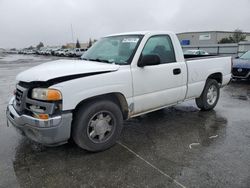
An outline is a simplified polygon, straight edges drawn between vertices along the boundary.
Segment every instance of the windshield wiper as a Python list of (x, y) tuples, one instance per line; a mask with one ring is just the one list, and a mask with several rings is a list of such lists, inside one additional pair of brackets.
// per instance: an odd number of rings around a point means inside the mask
[(97, 59), (88, 59), (86, 60), (99, 62), (110, 63), (114, 63), (109, 61), (108, 60), (96, 58)]

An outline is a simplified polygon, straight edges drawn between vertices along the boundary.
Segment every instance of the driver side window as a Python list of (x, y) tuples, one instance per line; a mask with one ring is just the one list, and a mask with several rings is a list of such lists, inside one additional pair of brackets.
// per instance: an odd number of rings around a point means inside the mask
[(170, 37), (166, 35), (161, 35), (159, 36), (154, 36), (150, 38), (149, 39), (145, 45), (143, 51), (142, 50), (142, 55), (158, 55), (161, 61), (161, 64), (177, 62), (176, 61), (174, 50)]

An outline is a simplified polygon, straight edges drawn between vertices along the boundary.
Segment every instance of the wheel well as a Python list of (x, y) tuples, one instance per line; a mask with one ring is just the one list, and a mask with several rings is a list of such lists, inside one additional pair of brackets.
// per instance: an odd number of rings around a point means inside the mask
[(119, 93), (107, 93), (109, 94), (105, 94), (97, 96), (96, 96), (86, 99), (85, 99), (79, 103), (77, 105), (73, 112), (74, 113), (82, 106), (87, 103), (91, 102), (95, 100), (109, 100), (116, 103), (120, 108), (122, 112), (124, 120), (128, 118), (128, 105), (126, 99), (123, 94)]
[(218, 73), (220, 72), (212, 74), (207, 78), (209, 79), (213, 79), (217, 81), (218, 83), (222, 84), (222, 73)]

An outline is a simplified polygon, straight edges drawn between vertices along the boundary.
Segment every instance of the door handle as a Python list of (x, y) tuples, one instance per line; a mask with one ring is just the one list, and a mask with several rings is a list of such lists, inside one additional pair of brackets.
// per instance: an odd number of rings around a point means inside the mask
[(176, 75), (180, 74), (181, 73), (181, 69), (179, 68), (175, 68), (177, 69), (173, 69), (173, 74)]

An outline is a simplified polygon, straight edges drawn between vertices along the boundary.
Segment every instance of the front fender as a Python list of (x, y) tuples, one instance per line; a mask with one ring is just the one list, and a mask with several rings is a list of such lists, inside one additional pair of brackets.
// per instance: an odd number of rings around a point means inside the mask
[(93, 97), (110, 93), (121, 93), (126, 99), (129, 105), (132, 101), (132, 83), (131, 74), (127, 71), (118, 71), (115, 72), (86, 77), (67, 81), (56, 85), (51, 86), (51, 88), (57, 89), (61, 91), (63, 99), (63, 104), (62, 108), (64, 111), (71, 110), (75, 109), (78, 104), (82, 101)]

